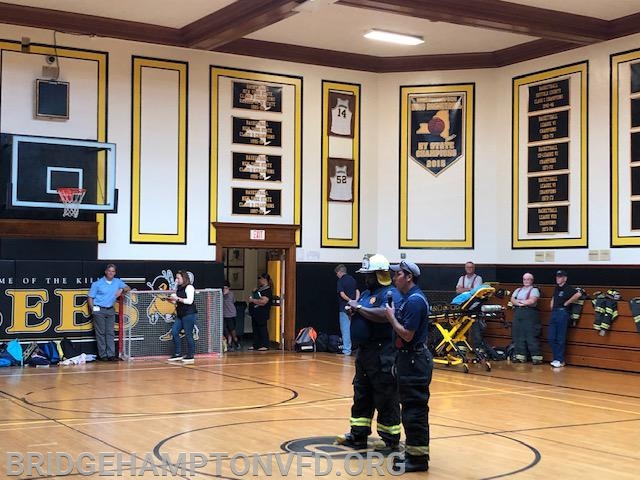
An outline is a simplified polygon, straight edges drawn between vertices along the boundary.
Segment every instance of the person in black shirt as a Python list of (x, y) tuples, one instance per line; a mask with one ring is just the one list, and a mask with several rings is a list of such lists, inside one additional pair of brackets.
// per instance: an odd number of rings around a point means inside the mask
[(337, 282), (338, 306), (340, 328), (342, 337), (343, 347), (342, 353), (345, 355), (351, 355), (352, 343), (351, 345), (350, 327), (351, 329), (349, 314), (344, 310), (350, 300), (359, 300), (360, 294), (355, 279), (347, 273), (346, 268), (342, 263), (335, 268), (335, 272), (338, 279)]
[(264, 273), (258, 276), (258, 284), (257, 288), (253, 290), (252, 294), (248, 300), (251, 318), (252, 318), (253, 340), (253, 346), (249, 350), (265, 351), (269, 349), (269, 343), (268, 324), (273, 296), (273, 283), (269, 273)]
[(394, 330), (394, 345), (397, 351), (395, 366), (401, 409), (402, 423), (406, 434), (405, 459), (395, 463), (393, 467), (395, 471), (411, 472), (428, 470), (429, 454), (429, 441), (428, 404), (430, 395), (429, 388), (432, 377), (433, 364), (430, 350), (424, 346), (428, 333), (430, 308), (427, 300), (417, 283), (421, 273), (419, 267), (411, 262), (403, 261), (398, 265), (393, 265), (389, 268), (395, 272), (393, 280), (395, 287), (402, 293), (402, 301), (397, 305), (387, 303), (385, 315)]
[(560, 368), (565, 366), (565, 353), (567, 332), (571, 313), (569, 306), (580, 298), (581, 294), (577, 289), (567, 284), (567, 272), (559, 269), (556, 273), (556, 285), (551, 302), (551, 316), (547, 338), (552, 350), (553, 359), (550, 364), (554, 368)]
[[(170, 296), (170, 301), (176, 304), (176, 318), (172, 330), (172, 334), (175, 350), (174, 354), (168, 361), (181, 361), (186, 364), (194, 364), (195, 347), (194, 330), (197, 314), (197, 310), (195, 302), (195, 289), (191, 282), (190, 277), (183, 271), (178, 271), (175, 276), (176, 288), (176, 292)], [(181, 330), (184, 330), (187, 344), (187, 353), (184, 357), (181, 353), (181, 344), (182, 340), (180, 336)]]

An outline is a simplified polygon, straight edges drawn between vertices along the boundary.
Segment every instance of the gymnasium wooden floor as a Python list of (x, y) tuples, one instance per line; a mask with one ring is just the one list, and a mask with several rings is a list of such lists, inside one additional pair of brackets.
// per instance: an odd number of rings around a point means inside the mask
[[(330, 354), (261, 353), (239, 352), (219, 358), (197, 358), (195, 366), (171, 365), (159, 359), (50, 368), (0, 368), (0, 449), (4, 452), (40, 452), (46, 458), (47, 452), (66, 452), (74, 459), (82, 452), (135, 455), (140, 465), (148, 456), (177, 458), (180, 452), (262, 454), (299, 449), (327, 452), (336, 457), (326, 478), (348, 478), (357, 467), (345, 469), (344, 453), (329, 444), (334, 435), (348, 431), (352, 389), (353, 358)], [(639, 375), (574, 367), (554, 371), (548, 366), (513, 365), (496, 361), (490, 374), (472, 365), (469, 375), (452, 368), (436, 367), (431, 388), (431, 460), (429, 473), (404, 474), (403, 478), (458, 479), (636, 479), (640, 473), (640, 382)], [(230, 458), (212, 461), (179, 478), (240, 478), (232, 472)], [(76, 472), (64, 477), (37, 474), (8, 477), (9, 457), (2, 452), (0, 478), (88, 478)], [(299, 476), (295, 462), (286, 477), (314, 478), (314, 466), (302, 467)], [(117, 478), (154, 478), (153, 471), (125, 470)], [(372, 471), (371, 477), (390, 476), (383, 464), (383, 472)], [(285, 478), (275, 465), (272, 478)], [(238, 459), (235, 470), (241, 470), (245, 464)], [(266, 478), (261, 468), (255, 476)]]

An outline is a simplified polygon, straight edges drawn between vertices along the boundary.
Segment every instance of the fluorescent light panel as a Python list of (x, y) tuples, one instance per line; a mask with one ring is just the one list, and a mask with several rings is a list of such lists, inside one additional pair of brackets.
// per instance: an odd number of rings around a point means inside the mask
[(422, 37), (397, 33), (381, 30), (376, 29), (372, 29), (364, 35), (365, 38), (382, 41), (399, 44), (406, 45), (417, 45), (425, 42)]

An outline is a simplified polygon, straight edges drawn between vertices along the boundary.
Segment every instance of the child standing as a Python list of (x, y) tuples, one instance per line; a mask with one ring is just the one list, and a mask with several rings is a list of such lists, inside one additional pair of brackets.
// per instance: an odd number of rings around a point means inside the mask
[(240, 350), (241, 347), (239, 343), (235, 328), (235, 324), (237, 313), (235, 305), (235, 297), (233, 293), (230, 289), (230, 281), (225, 281), (223, 289), (223, 317), (224, 335), (226, 339), (228, 348), (229, 351)]

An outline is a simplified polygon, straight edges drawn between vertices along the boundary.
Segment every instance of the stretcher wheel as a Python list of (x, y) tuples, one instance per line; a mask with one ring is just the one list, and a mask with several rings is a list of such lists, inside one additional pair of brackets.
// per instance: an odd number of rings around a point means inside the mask
[(464, 363), (463, 362), (463, 367), (464, 373), (469, 373), (469, 369), (468, 364)]
[(490, 372), (492, 367), (490, 362), (486, 361), (485, 364), (485, 370), (488, 372)]

